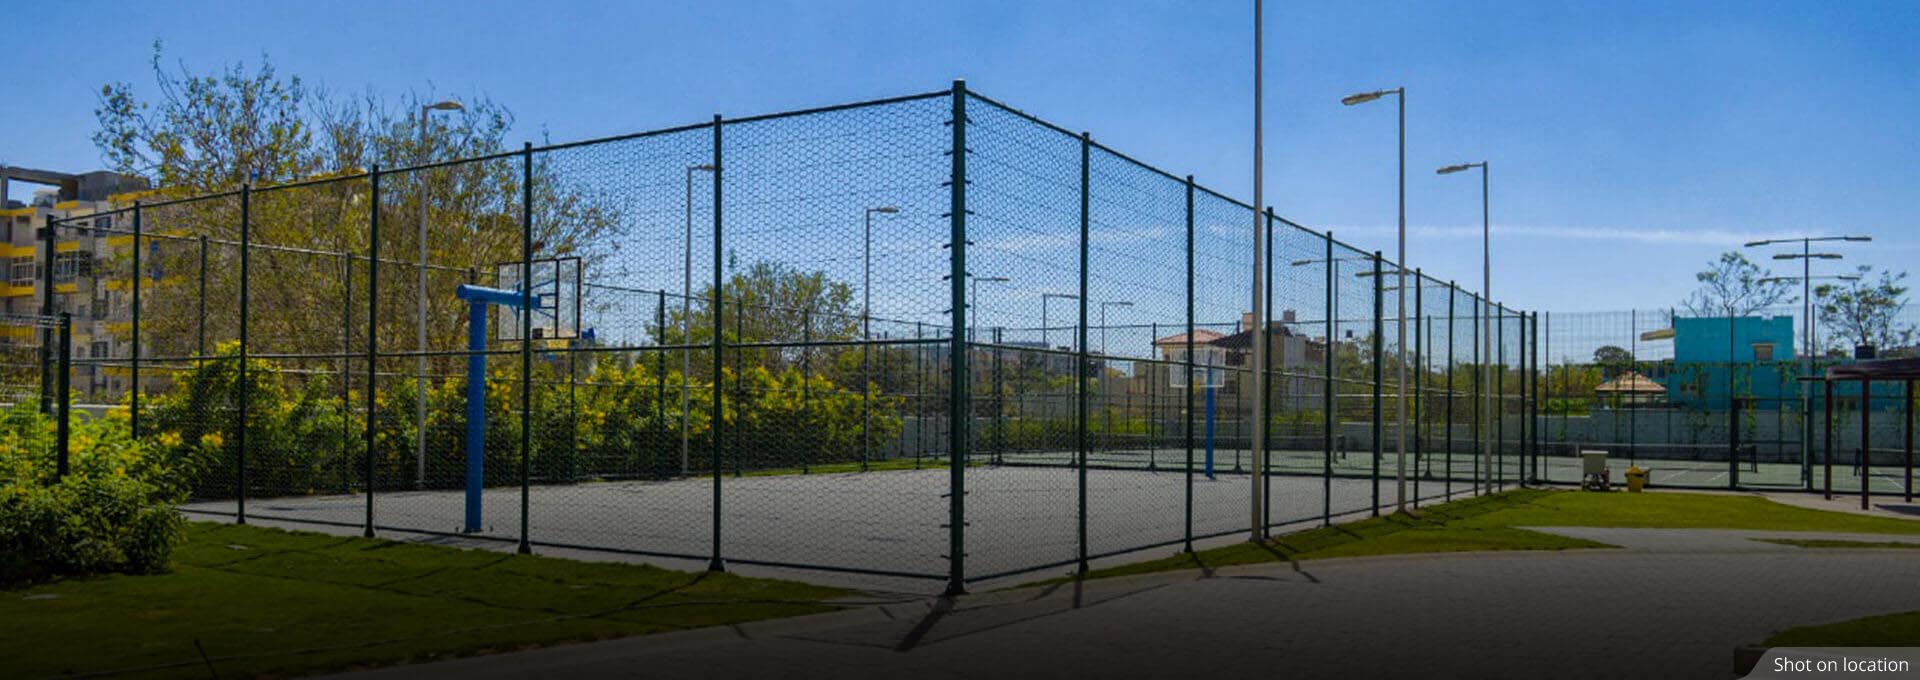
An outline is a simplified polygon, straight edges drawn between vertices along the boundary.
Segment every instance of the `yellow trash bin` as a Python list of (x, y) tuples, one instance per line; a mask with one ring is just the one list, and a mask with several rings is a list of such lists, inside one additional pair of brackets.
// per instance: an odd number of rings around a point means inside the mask
[(1628, 491), (1632, 493), (1640, 493), (1646, 485), (1650, 470), (1640, 468), (1637, 466), (1632, 466), (1626, 472)]

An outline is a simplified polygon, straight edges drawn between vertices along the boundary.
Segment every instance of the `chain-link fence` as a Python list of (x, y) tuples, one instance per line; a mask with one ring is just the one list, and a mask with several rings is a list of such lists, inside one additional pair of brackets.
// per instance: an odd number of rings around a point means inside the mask
[[(1912, 493), (1913, 385), (1902, 381), (1837, 382), (1830, 398), (1818, 378), (1834, 367), (1852, 364), (1853, 340), (1809, 321), (1802, 307), (1762, 309), (1742, 314), (1699, 315), (1676, 309), (1544, 314), (1540, 478), (1554, 483), (1579, 481), (1579, 451), (1607, 451), (1616, 481), (1628, 465), (1651, 470), (1649, 483), (1660, 486), (1858, 491), (1886, 494)], [(1916, 315), (1900, 312), (1891, 321), (1895, 327), (1913, 327)], [(1881, 348), (1882, 357), (1908, 356), (1912, 348)]]
[[(93, 236), (109, 242), (91, 275), (107, 311), (97, 332), (124, 339), (134, 351), (78, 358), (76, 370), (102, 375), (76, 398), (127, 407), (138, 436), (203, 460), (190, 512), (440, 534), (667, 557), (946, 580), (950, 587), (1151, 548), (1189, 548), (1198, 540), (1388, 509), (1526, 481), (1536, 412), (1533, 317), (1484, 304), (1465, 288), (1431, 278), (1148, 165), (958, 86), (948, 91), (689, 126), (183, 199), (144, 202), (55, 224), (48, 240)], [(1254, 268), (1266, 274), (1267, 390), (1255, 389)], [(1265, 261), (1255, 261), (1254, 228), (1266, 230)]]

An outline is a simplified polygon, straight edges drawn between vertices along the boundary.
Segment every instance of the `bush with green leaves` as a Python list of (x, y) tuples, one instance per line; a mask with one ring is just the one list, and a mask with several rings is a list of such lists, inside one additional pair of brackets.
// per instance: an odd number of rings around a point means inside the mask
[(0, 416), (0, 584), (20, 584), (56, 577), (108, 573), (152, 573), (166, 569), (173, 546), (182, 536), (183, 521), (175, 506), (186, 495), (185, 481), (195, 478), (212, 453), (202, 447), (183, 446), (165, 450), (133, 439), (123, 414), (87, 420), (75, 413), (69, 448), (69, 471), (59, 477), (55, 435), (56, 422), (30, 403), (13, 407)]
[[(536, 483), (623, 478), (668, 478), (682, 474), (682, 374), (632, 354), (603, 353), (569, 362), (564, 355), (543, 355), (532, 364), (528, 410), (529, 474)], [(364, 391), (345, 390), (326, 372), (293, 371), (269, 359), (247, 359), (246, 473), (249, 496), (353, 493), (365, 488), (367, 442)], [(723, 468), (762, 469), (859, 460), (865, 424), (878, 449), (900, 435), (902, 399), (871, 394), (869, 421), (860, 393), (819, 374), (749, 365), (737, 376), (731, 368), (722, 369)], [(222, 345), (217, 357), (175, 375), (172, 387), (148, 397), (142, 435), (169, 452), (204, 451), (207, 459), (186, 482), (200, 500), (230, 498), (237, 494), (240, 460), (241, 383), (237, 345)], [(429, 380), (425, 407), (426, 475), (418, 473), (419, 397), (411, 379), (382, 379), (373, 403), (372, 461), (375, 489), (457, 488), (465, 483), (467, 431), (466, 378), (459, 376)], [(517, 361), (494, 361), (486, 376), (483, 469), (488, 486), (518, 482), (522, 382)], [(713, 383), (696, 378), (686, 383), (685, 430), (688, 473), (699, 474), (711, 470)]]

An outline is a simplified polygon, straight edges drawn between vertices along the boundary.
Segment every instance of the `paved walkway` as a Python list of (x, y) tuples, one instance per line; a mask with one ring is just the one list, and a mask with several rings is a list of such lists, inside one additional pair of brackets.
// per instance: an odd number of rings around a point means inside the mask
[(1404, 556), (1317, 561), (1174, 573), (983, 594), (951, 602), (912, 600), (805, 618), (530, 651), (368, 672), (363, 678), (713, 677), (850, 678), (1203, 677), (1207, 675), (1368, 678), (1410, 677), (1730, 678), (1733, 648), (1793, 626), (1920, 608), (1920, 553), (1901, 550), (1809, 550), (1747, 540), (1776, 532), (1555, 529), (1627, 547), (1621, 550)]

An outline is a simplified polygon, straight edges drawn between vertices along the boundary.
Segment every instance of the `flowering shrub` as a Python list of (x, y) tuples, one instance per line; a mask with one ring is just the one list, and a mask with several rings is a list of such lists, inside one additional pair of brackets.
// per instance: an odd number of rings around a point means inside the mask
[(57, 576), (108, 573), (151, 573), (166, 568), (173, 545), (181, 538), (182, 520), (174, 506), (185, 494), (187, 485), (207, 457), (201, 447), (177, 446), (165, 452), (132, 439), (125, 416), (76, 421), (71, 435), (68, 475), (58, 479), (53, 419), (38, 413), (34, 404), (23, 404), (0, 415), (0, 584), (31, 582)]

